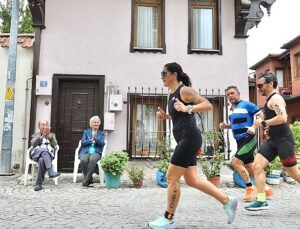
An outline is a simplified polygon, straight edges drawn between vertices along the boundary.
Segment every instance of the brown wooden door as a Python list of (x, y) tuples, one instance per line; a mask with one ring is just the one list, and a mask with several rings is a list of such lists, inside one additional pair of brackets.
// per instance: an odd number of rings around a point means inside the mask
[(74, 164), (74, 154), (80, 140), (84, 129), (89, 128), (89, 119), (95, 115), (99, 115), (102, 119), (101, 109), (103, 113), (103, 94), (100, 93), (101, 87), (99, 87), (99, 81), (62, 80), (61, 79), (58, 89), (57, 111), (56, 120), (53, 120), (56, 125), (55, 131), (60, 149), (58, 156), (58, 171), (73, 172)]

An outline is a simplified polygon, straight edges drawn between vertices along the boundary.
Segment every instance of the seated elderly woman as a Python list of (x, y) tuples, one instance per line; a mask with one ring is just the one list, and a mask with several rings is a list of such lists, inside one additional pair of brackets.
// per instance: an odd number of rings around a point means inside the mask
[(79, 153), (80, 163), (82, 170), (83, 170), (84, 178), (82, 185), (82, 186), (86, 187), (90, 187), (88, 186), (93, 183), (92, 176), (93, 173), (97, 164), (98, 160), (100, 160), (102, 155), (102, 151), (105, 144), (105, 136), (104, 132), (99, 129), (99, 127), (101, 123), (99, 116), (93, 116), (90, 120), (90, 126), (91, 128), (84, 130), (83, 135), (81, 141), (82, 146)]

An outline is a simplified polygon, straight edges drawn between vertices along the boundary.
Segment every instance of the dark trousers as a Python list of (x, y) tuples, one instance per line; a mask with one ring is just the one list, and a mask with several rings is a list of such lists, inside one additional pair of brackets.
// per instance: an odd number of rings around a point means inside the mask
[(101, 159), (101, 155), (97, 153), (94, 153), (92, 154), (87, 153), (80, 156), (81, 163), (80, 161), (80, 164), (83, 171), (84, 177), (84, 182), (87, 182), (92, 181), (92, 175), (94, 171), (98, 161)]
[(44, 151), (46, 152), (42, 152), (40, 157), (38, 161), (38, 173), (36, 183), (36, 185), (42, 185), (42, 183), (43, 183), (46, 171), (52, 167), (52, 160), (48, 152)]

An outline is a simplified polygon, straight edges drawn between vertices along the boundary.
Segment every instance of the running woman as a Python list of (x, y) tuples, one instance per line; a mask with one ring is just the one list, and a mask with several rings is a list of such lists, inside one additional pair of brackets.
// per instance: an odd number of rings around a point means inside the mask
[(165, 65), (161, 75), (164, 86), (169, 88), (171, 92), (168, 102), (169, 115), (162, 109), (158, 107), (157, 117), (159, 120), (172, 119), (173, 125), (173, 134), (177, 144), (169, 165), (167, 173), (168, 188), (167, 191), (167, 207), (165, 213), (160, 217), (154, 221), (148, 223), (149, 227), (154, 229), (163, 228), (175, 228), (174, 216), (180, 197), (180, 184), (179, 180), (183, 176), (187, 185), (191, 186), (217, 199), (223, 206), (228, 218), (227, 223), (231, 224), (235, 218), (237, 205), (237, 198), (232, 196), (227, 196), (211, 183), (206, 180), (200, 180), (197, 176), (197, 160), (196, 156), (198, 150), (201, 146), (202, 141), (200, 132), (196, 125), (195, 119), (193, 113), (196, 112), (205, 112), (211, 110), (212, 106), (208, 100), (198, 95), (197, 91), (191, 88), (191, 81), (187, 74), (183, 72), (182, 67), (176, 63), (169, 63)]

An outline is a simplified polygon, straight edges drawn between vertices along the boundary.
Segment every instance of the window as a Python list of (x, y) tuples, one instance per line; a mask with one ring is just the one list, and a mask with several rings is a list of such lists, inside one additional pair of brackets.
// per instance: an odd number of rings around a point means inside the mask
[(162, 140), (166, 135), (166, 126), (165, 122), (160, 121), (156, 119), (156, 112), (158, 106), (162, 107), (166, 107), (167, 96), (147, 95), (142, 95), (133, 93), (129, 94), (130, 102), (130, 111), (129, 138), (129, 151), (133, 157), (154, 157), (159, 155), (157, 147), (157, 140)]
[(296, 72), (295, 70), (296, 75), (295, 73), (295, 78), (300, 78), (300, 54), (299, 52), (296, 56), (295, 54), (295, 66)]
[(221, 44), (220, 13), (220, 0), (189, 0), (189, 36), (188, 53), (214, 53), (221, 54)]
[[(203, 133), (208, 131), (219, 132), (219, 123), (223, 122), (225, 102), (225, 96), (216, 96), (212, 95), (210, 96), (206, 96), (207, 98), (211, 103), (213, 107), (212, 111), (195, 113), (196, 123), (202, 134), (203, 137)], [(223, 150), (227, 150), (228, 156), (227, 154), (227, 158), (229, 158), (230, 149), (229, 145), (225, 148), (225, 139), (228, 139), (228, 132), (227, 130), (227, 135), (223, 134), (220, 135), (219, 143), (223, 144), (221, 145), (214, 145), (213, 148), (216, 149), (216, 147), (222, 147), (222, 151)], [(203, 152), (210, 154), (212, 149), (211, 143), (207, 142), (203, 139), (202, 147), (201, 147)]]
[(278, 84), (279, 88), (283, 88), (284, 86), (284, 73), (283, 69), (276, 69), (275, 72), (278, 82)]
[(132, 23), (131, 44), (130, 48), (131, 52), (140, 51), (145, 52), (158, 52), (165, 53), (164, 28), (164, 0), (132, 0)]

